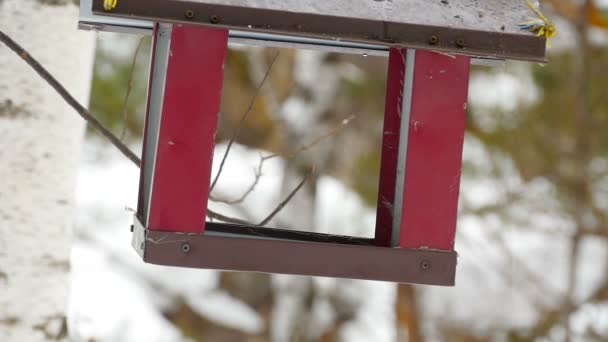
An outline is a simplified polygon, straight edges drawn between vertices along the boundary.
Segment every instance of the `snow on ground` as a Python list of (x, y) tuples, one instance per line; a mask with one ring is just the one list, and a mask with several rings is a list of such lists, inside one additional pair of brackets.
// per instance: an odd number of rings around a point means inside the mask
[[(92, 140), (87, 145), (85, 154), (89, 157), (84, 161), (79, 175), (77, 193), (78, 212), (76, 232), (77, 236), (72, 253), (72, 295), (69, 315), (73, 336), (79, 340), (95, 339), (102, 341), (180, 341), (183, 337), (159, 312), (169, 307), (174, 299), (181, 296), (201, 315), (222, 325), (255, 334), (263, 329), (261, 318), (242, 302), (217, 289), (218, 272), (214, 271), (164, 267), (144, 264), (131, 248), (129, 227), (136, 202), (139, 172), (131, 163), (104, 145)], [(337, 291), (348, 301), (355, 301), (360, 309), (353, 320), (341, 331), (346, 341), (391, 341), (395, 337), (393, 310), (395, 290), (394, 284), (376, 282), (313, 278), (314, 286), (322, 296), (314, 307), (313, 324), (320, 326), (329, 326), (335, 315), (322, 295)], [(336, 233), (369, 236), (373, 235), (374, 214), (352, 191), (334, 179), (323, 177), (320, 182), (320, 194), (318, 222), (321, 231), (328, 231), (332, 228), (341, 227)], [(274, 157), (264, 164), (263, 175), (256, 189), (244, 203), (243, 209), (217, 204), (213, 208), (229, 215), (256, 220), (263, 218), (277, 204), (282, 178), (283, 161)], [(254, 178), (254, 170), (262, 152), (234, 145), (215, 194), (227, 198), (237, 198)], [(294, 313), (293, 305), (302, 305), (296, 298), (279, 298), (279, 309)], [(274, 283), (285, 281), (297, 284), (302, 277), (277, 276)], [(219, 145), (215, 154), (216, 166), (226, 146)], [(278, 329), (288, 329), (289, 321), (275, 325)], [(276, 317), (290, 318), (279, 313)], [(354, 230), (347, 227), (359, 227)]]
[[(124, 208), (135, 208), (139, 171), (113, 151), (90, 142), (85, 153), (91, 157), (82, 164), (78, 185), (77, 239), (72, 253), (73, 275), (70, 315), (74, 336), (82, 340), (93, 338), (102, 341), (181, 341), (183, 336), (159, 313), (181, 295), (200, 314), (221, 324), (255, 334), (263, 329), (261, 319), (251, 308), (217, 289), (218, 272), (213, 271), (173, 268), (143, 264), (131, 249), (129, 227), (132, 213)], [(565, 291), (569, 223), (552, 217), (548, 211), (530, 221), (529, 227), (514, 227), (495, 216), (481, 217), (463, 214), (459, 219), (456, 249), (459, 253), (456, 288), (422, 287), (422, 305), (427, 316), (443, 321), (458, 322), (483, 330), (493, 327), (525, 327), (535, 320), (539, 306), (559, 305), (549, 301)], [(393, 308), (396, 288), (390, 283), (313, 278), (313, 284), (320, 294), (313, 306), (313, 323), (321, 330), (332, 323), (335, 315), (323, 294), (338, 292), (350, 301), (359, 301), (360, 309), (353, 320), (345, 325), (341, 332), (345, 341), (367, 340), (390, 341), (395, 339)], [(373, 235), (374, 210), (364, 207), (358, 196), (337, 180), (329, 177), (322, 177), (319, 183), (319, 197), (316, 221), (320, 231), (365, 236)], [(283, 162), (276, 157), (264, 165), (264, 175), (255, 191), (243, 206), (245, 210), (221, 207), (215, 208), (240, 217), (259, 219), (271, 210), (278, 197), (282, 175)], [(253, 178), (253, 170), (262, 152), (235, 145), (218, 188), (219, 195), (237, 197)], [(585, 298), (603, 276), (598, 270), (605, 268), (606, 244), (592, 239), (585, 243), (581, 258), (579, 298)], [(477, 175), (477, 179), (463, 178), (462, 197), (477, 206), (498, 201), (507, 193), (497, 182)], [(509, 173), (506, 180), (512, 191), (525, 191), (533, 198), (545, 198), (545, 204), (551, 207), (552, 188), (540, 180), (538, 184), (522, 184)], [(605, 306), (585, 306), (575, 318), (577, 326), (599, 325), (606, 331)], [(465, 146), (465, 159), (483, 167), (484, 150), (478, 142), (467, 138)], [(285, 315), (277, 314), (277, 329), (288, 329), (290, 306), (301, 304), (297, 297), (286, 298), (275, 309), (285, 311)], [(293, 281), (298, 277), (275, 276), (275, 284)], [(545, 222), (548, 231), (531, 226)], [(216, 160), (222, 155), (223, 144), (216, 153)], [(527, 211), (529, 217), (534, 218), (534, 213)], [(278, 331), (276, 337), (287, 333)]]

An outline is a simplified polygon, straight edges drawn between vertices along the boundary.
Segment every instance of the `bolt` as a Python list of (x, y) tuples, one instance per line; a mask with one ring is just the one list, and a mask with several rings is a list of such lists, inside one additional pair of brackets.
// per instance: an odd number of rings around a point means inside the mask
[(189, 9), (187, 9), (186, 11), (185, 9), (184, 15), (186, 19), (190, 19), (194, 18), (194, 11)]
[(460, 38), (458, 39), (457, 39), (455, 43), (457, 47), (462, 48), (466, 47), (465, 46), (465, 40), (461, 38)]
[(433, 35), (429, 37), (429, 44), (434, 45), (438, 44), (439, 40), (439, 38), (435, 35)]
[(186, 254), (190, 251), (191, 247), (188, 243), (183, 243), (181, 246), (181, 251), (185, 254)]
[(144, 242), (141, 242), (140, 246), (140, 250), (141, 248), (143, 250), (145, 246)]
[(422, 260), (420, 264), (420, 269), (424, 271), (430, 269), (431, 265), (430, 261), (426, 260)]
[(220, 17), (217, 15), (212, 15), (210, 18), (210, 22), (213, 24), (218, 24), (220, 21)]

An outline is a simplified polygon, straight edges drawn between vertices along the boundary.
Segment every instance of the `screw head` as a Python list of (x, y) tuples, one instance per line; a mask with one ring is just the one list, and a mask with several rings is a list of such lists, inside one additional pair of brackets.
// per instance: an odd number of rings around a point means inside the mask
[(185, 10), (184, 14), (185, 18), (190, 19), (194, 18), (194, 11), (189, 9)]
[(429, 44), (434, 45), (438, 44), (439, 40), (439, 38), (435, 35), (433, 35), (429, 37)]
[(457, 39), (455, 43), (457, 47), (462, 48), (466, 47), (465, 46), (465, 40), (462, 38), (458, 38), (460, 39)]
[(212, 15), (210, 18), (210, 22), (213, 24), (218, 24), (220, 21), (220, 17), (217, 15)]
[(182, 253), (186, 254), (187, 253), (191, 250), (191, 246), (187, 243), (183, 243), (180, 247), (180, 248), (182, 252)]
[(431, 265), (430, 261), (426, 260), (422, 260), (420, 263), (420, 269), (424, 271), (430, 269)]

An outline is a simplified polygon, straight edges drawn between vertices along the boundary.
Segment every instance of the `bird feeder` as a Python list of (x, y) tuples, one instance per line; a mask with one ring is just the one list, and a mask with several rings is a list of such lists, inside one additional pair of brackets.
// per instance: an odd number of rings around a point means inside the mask
[[(345, 1), (315, 0), (256, 1), (216, 0), (117, 0), (119, 1), (81, 0), (81, 28), (153, 34), (153, 45), (138, 206), (133, 231), (133, 246), (145, 262), (172, 266), (377, 280), (450, 286), (454, 284), (457, 255), (454, 248), (470, 63), (511, 59), (545, 62), (545, 39), (519, 29), (518, 25), (532, 15), (524, 0), (503, 1), (355, 0)], [(240, 225), (205, 222), (226, 54), (229, 41), (261, 45), (380, 55), (389, 57), (375, 237), (370, 239)]]

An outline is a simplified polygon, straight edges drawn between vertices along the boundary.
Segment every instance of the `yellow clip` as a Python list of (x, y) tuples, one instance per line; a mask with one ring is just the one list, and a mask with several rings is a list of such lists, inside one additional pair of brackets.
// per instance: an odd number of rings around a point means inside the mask
[(526, 0), (528, 7), (540, 17), (520, 24), (519, 23), (520, 29), (529, 31), (535, 33), (539, 37), (545, 37), (547, 41), (547, 46), (550, 46), (549, 40), (557, 34), (557, 29), (554, 23), (547, 18), (543, 13), (531, 3), (530, 0)]
[(103, 6), (105, 11), (110, 11), (114, 9), (117, 5), (117, 1), (119, 0), (104, 0), (104, 4)]

